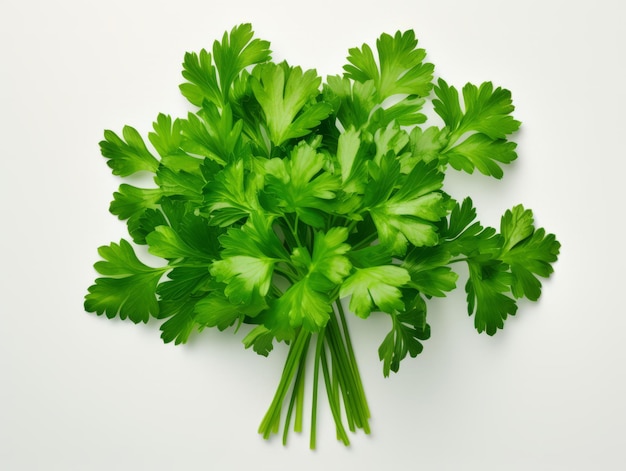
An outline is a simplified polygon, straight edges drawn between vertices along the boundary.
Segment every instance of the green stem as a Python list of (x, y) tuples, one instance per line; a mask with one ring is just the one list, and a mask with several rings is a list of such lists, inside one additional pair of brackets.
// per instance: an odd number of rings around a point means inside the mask
[[(306, 354), (300, 356), (300, 361), (295, 381), (295, 385), (293, 389), (284, 425), (283, 440), (283, 445), (286, 445), (291, 418), (295, 405), (296, 409), (296, 414), (294, 426), (294, 431), (301, 432), (302, 428), (303, 397), (304, 395), (304, 381), (306, 362)], [(302, 352), (306, 352), (310, 338), (309, 338)]]
[(470, 260), (469, 257), (462, 257), (464, 258), (459, 258), (451, 260), (448, 262), (449, 264), (463, 262), (467, 262)]
[(353, 246), (353, 250), (360, 250), (358, 249), (364, 248), (370, 245), (378, 236), (377, 232), (375, 232), (365, 237), (358, 243)]
[(296, 387), (298, 392), (296, 406), (296, 414), (294, 426), (294, 431), (298, 433), (302, 431), (303, 416), (304, 402), (305, 369), (306, 359), (306, 355), (304, 355), (302, 362), (301, 373), (297, 379), (296, 383)]
[(326, 357), (326, 351), (322, 349), (321, 356), (322, 370), (323, 370), (325, 385), (332, 414), (336, 425), (337, 435), (338, 439), (342, 441), (346, 446), (349, 445), (349, 440), (342, 422), (339, 397), (333, 390), (333, 386), (328, 364)]
[(336, 319), (331, 319), (328, 326), (328, 331), (329, 343), (331, 350), (331, 357), (333, 361), (333, 371), (337, 371), (339, 383), (343, 397), (349, 427), (352, 432), (361, 427), (367, 433), (369, 433), (368, 418), (369, 420), (369, 411), (361, 383), (356, 362), (352, 359), (347, 351), (346, 342), (340, 331)]
[(296, 337), (295, 341), (291, 344), (281, 379), (273, 400), (259, 428), (259, 432), (267, 439), (271, 434), (276, 432), (279, 426), (280, 418), (283, 402), (291, 384), (300, 363), (303, 352), (308, 344), (310, 337), (310, 333), (304, 330), (300, 330)]
[[(318, 333), (314, 357), (311, 416), (310, 445), (311, 449), (316, 448), (317, 428), (318, 392), (321, 367), (329, 404), (336, 426), (337, 438), (345, 444), (349, 445), (348, 437), (343, 423), (342, 404), (349, 429), (354, 432), (359, 427), (366, 433), (370, 432), (368, 421), (370, 414), (350, 338), (342, 306), (337, 301), (337, 310), (333, 310), (325, 328)], [(306, 359), (312, 333), (300, 328), (291, 344), (281, 378), (272, 402), (259, 428), (259, 432), (267, 439), (279, 430), (283, 406), (286, 405), (287, 410), (283, 434), (283, 444), (286, 444), (290, 422), (295, 407), (296, 416), (294, 429), (299, 432), (302, 428), (302, 416)], [(291, 391), (289, 402), (285, 403), (289, 391)]]
[[(365, 397), (364, 390), (358, 367), (351, 340), (344, 310), (340, 300), (336, 300), (336, 304), (339, 315), (347, 349), (351, 364), (355, 374), (355, 378), (357, 382), (358, 390), (361, 392), (366, 414), (369, 419), (370, 415), (370, 411)], [(365, 433), (369, 433), (369, 429), (368, 431)]]
[(311, 424), (310, 441), (310, 449), (315, 449), (316, 445), (317, 408), (318, 390), (319, 377), (320, 357), (323, 351), (324, 330), (322, 330), (318, 336), (315, 355), (312, 398)]
[(283, 218), (289, 230), (294, 241), (296, 246), (302, 247), (303, 245), (298, 233), (299, 217), (296, 213), (295, 220), (293, 226), (289, 219), (289, 215), (286, 214)]

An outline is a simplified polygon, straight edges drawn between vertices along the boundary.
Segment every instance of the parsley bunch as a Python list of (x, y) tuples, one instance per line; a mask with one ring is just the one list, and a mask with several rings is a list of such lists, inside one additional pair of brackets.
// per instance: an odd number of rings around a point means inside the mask
[[(181, 92), (196, 107), (185, 119), (159, 114), (148, 137), (152, 150), (133, 127), (125, 126), (120, 135), (108, 130), (99, 146), (114, 175), (125, 177), (144, 171), (154, 175), (154, 187), (141, 188), (123, 182), (110, 205), (111, 213), (126, 221), (131, 240), (164, 260), (160, 267), (149, 266), (140, 260), (127, 240), (101, 247), (95, 269), (101, 275), (87, 291), (85, 310), (138, 323), (161, 319), (161, 338), (166, 342), (185, 343), (193, 331), (213, 327), (223, 330), (249, 324), (243, 345), (267, 356), (276, 343), (285, 342), (289, 349), (279, 385), (259, 431), (266, 439), (283, 425), (285, 442), (293, 418), (295, 431), (302, 431), (306, 368), (312, 366), (311, 448), (315, 447), (318, 384), (323, 381), (339, 439), (348, 445), (347, 429), (368, 431), (370, 414), (353, 351), (342, 300), (348, 300), (349, 311), (364, 319), (373, 314), (389, 316), (390, 328), (378, 350), (385, 376), (397, 371), (403, 358), (419, 354), (431, 333), (427, 320), (427, 300), (455, 289), (457, 276), (452, 267), (463, 261), (470, 271), (466, 286), (468, 309), (477, 330), (493, 336), (517, 310), (517, 298), (539, 299), (542, 277), (549, 277), (561, 247), (554, 235), (534, 226), (532, 211), (518, 205), (503, 214), (499, 230), (479, 224), (471, 199), (456, 200), (442, 189), (447, 168), (502, 178), (504, 165), (516, 159), (516, 144), (508, 139), (521, 125), (512, 116), (511, 92), (488, 83), (466, 85), (459, 91), (440, 78), (433, 84), (434, 65), (427, 63), (412, 31), (381, 35), (374, 50), (367, 45), (350, 49), (343, 75), (328, 77), (324, 84), (315, 71), (271, 61), (269, 43), (254, 37), (250, 24), (242, 24), (214, 42), (212, 50), (185, 54)], [(421, 110), (429, 98), (442, 123), (431, 125)]]

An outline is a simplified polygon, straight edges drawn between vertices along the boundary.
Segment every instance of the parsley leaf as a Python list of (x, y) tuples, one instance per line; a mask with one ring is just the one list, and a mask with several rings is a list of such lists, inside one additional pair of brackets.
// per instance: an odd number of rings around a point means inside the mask
[(448, 145), (442, 152), (442, 158), (454, 168), (471, 173), (476, 168), (483, 174), (497, 178), (502, 178), (503, 172), (500, 164), (508, 164), (517, 158), (515, 143), (506, 140), (508, 135), (516, 131), (521, 124), (510, 115), (514, 109), (509, 91), (498, 87), (494, 89), (491, 82), (484, 82), (478, 87), (469, 83), (463, 87), (464, 110), (461, 109), (458, 91), (440, 78), (434, 92), (438, 99), (433, 100), (434, 110), (444, 121), (449, 132)]
[(100, 146), (102, 155), (109, 159), (107, 163), (112, 170), (114, 175), (125, 176), (131, 175), (140, 171), (145, 171), (154, 172), (158, 168), (159, 162), (150, 152), (147, 148), (144, 141), (136, 129), (130, 126), (124, 126), (122, 134), (123, 139), (112, 131), (108, 130), (104, 132), (104, 140), (100, 142)]
[(327, 200), (332, 200), (340, 187), (338, 178), (330, 173), (323, 171), (325, 163), (324, 155), (318, 152), (316, 148), (306, 142), (302, 142), (293, 149), (288, 158), (275, 158), (267, 161), (265, 167), (265, 177), (264, 200), (268, 209), (281, 213), (295, 213), (306, 223), (319, 229), (324, 226), (325, 220), (323, 211), (327, 206)]
[(330, 105), (322, 101), (315, 101), (320, 92), (321, 79), (314, 70), (302, 71), (301, 67), (290, 67), (284, 62), (280, 64), (267, 63), (260, 65), (253, 70), (251, 86), (255, 96), (263, 110), (270, 140), (276, 146), (280, 146), (288, 139), (300, 137), (309, 134), (311, 128), (318, 126), (330, 113), (331, 109)]
[(415, 246), (429, 246), (437, 244), (438, 238), (435, 223), (447, 213), (447, 209), (444, 195), (440, 190), (443, 183), (443, 176), (434, 165), (426, 165), (421, 162), (417, 164), (401, 185), (396, 191), (390, 191), (391, 181), (400, 175), (400, 167), (396, 160), (392, 166), (386, 166), (386, 162), (390, 158), (385, 156), (382, 167), (373, 167), (376, 171), (372, 188), (378, 190), (380, 195), (384, 195), (379, 202), (370, 209), (370, 213), (377, 228), (381, 244), (389, 246), (394, 254), (403, 255), (409, 243)]
[(400, 288), (406, 285), (410, 280), (410, 275), (404, 268), (392, 265), (385, 265), (365, 268), (357, 268), (353, 274), (343, 283), (340, 294), (341, 298), (350, 296), (350, 308), (358, 317), (367, 318), (374, 309), (390, 313), (396, 310), (405, 309)]
[(501, 229), (504, 241), (500, 259), (509, 265), (513, 278), (511, 285), (512, 293), (516, 298), (525, 297), (533, 301), (537, 301), (541, 293), (541, 284), (537, 276), (547, 278), (553, 271), (552, 265), (557, 259), (560, 248), (560, 244), (553, 234), (546, 234), (545, 228), (534, 229), (532, 211), (526, 210), (519, 204), (511, 210), (506, 212), (502, 218)]
[(383, 362), (383, 373), (385, 377), (389, 376), (390, 371), (398, 372), (401, 361), (409, 354), (413, 358), (423, 351), (423, 344), (420, 342), (430, 338), (430, 327), (426, 322), (426, 303), (420, 295), (416, 295), (409, 309), (400, 312), (394, 311), (390, 313), (392, 320), (392, 329), (387, 335), (378, 349), (379, 357)]
[(85, 299), (85, 309), (100, 315), (104, 313), (109, 319), (118, 316), (122, 319), (128, 318), (135, 323), (147, 322), (150, 316), (158, 316), (159, 312), (158, 303), (155, 293), (158, 282), (168, 268), (153, 268), (146, 265), (138, 259), (130, 243), (123, 239), (118, 244), (114, 243), (99, 248), (98, 252), (104, 260), (95, 263), (94, 267), (103, 277), (96, 279), (96, 283), (89, 288), (89, 293)]
[(379, 60), (378, 64), (371, 48), (366, 43), (360, 49), (354, 48), (349, 50), (348, 65), (344, 66), (348, 77), (358, 82), (374, 81), (379, 104), (392, 95), (401, 94), (427, 96), (432, 86), (431, 82), (434, 65), (422, 62), (426, 55), (425, 50), (417, 48), (417, 40), (413, 31), (409, 30), (403, 33), (398, 32), (393, 36), (386, 34), (381, 35), (376, 44)]
[(181, 93), (193, 104), (200, 107), (205, 99), (220, 107), (227, 103), (232, 92), (232, 86), (239, 74), (251, 65), (264, 62), (270, 59), (269, 42), (258, 39), (254, 39), (251, 25), (243, 24), (233, 28), (230, 34), (224, 33), (222, 40), (213, 42), (213, 56), (203, 48), (199, 53), (186, 53), (183, 65), (183, 77), (188, 81), (180, 86)]

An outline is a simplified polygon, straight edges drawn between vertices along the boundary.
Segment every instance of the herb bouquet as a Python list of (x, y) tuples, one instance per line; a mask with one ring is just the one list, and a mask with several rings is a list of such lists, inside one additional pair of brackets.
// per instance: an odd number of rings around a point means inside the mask
[[(364, 319), (376, 312), (389, 316), (390, 327), (378, 349), (384, 375), (398, 371), (401, 360), (418, 355), (430, 333), (427, 317), (427, 299), (443, 296), (456, 287), (457, 275), (452, 267), (468, 265), (467, 302), (477, 330), (493, 336), (517, 310), (517, 298), (539, 299), (542, 278), (550, 275), (561, 246), (554, 235), (534, 226), (532, 211), (516, 205), (502, 216), (499, 231), (476, 222), (476, 211), (469, 197), (459, 201), (442, 189), (445, 173), (450, 168), (502, 178), (504, 165), (516, 159), (516, 144), (508, 139), (521, 125), (512, 115), (511, 93), (488, 82), (456, 89), (440, 78), (434, 84), (433, 71), (412, 31), (380, 35), (374, 51), (369, 45), (350, 49), (343, 75), (329, 76), (324, 83), (315, 71), (272, 61), (268, 42), (255, 38), (249, 24), (237, 26), (213, 44), (212, 51), (185, 54), (181, 92), (195, 108), (185, 119), (159, 114), (148, 137), (152, 150), (133, 127), (125, 126), (120, 135), (108, 130), (99, 146), (113, 173), (123, 178), (142, 171), (154, 174), (154, 187), (140, 188), (124, 182), (115, 193), (109, 211), (127, 223), (130, 238), (164, 261), (158, 268), (142, 263), (127, 239), (101, 247), (95, 268), (100, 275), (85, 297), (85, 310), (138, 323), (159, 319), (164, 342), (185, 343), (193, 331), (215, 326), (221, 330), (249, 325), (242, 343), (259, 354), (268, 355), (276, 343), (285, 343), (289, 350), (276, 393), (258, 431), (267, 439), (283, 425), (285, 442), (292, 422), (296, 431), (302, 430), (305, 391), (311, 391), (310, 445), (315, 448), (318, 387), (322, 380), (340, 441), (349, 444), (347, 430), (369, 432), (369, 410), (351, 342), (342, 299), (352, 313)], [(442, 122), (431, 125), (422, 110), (428, 99)], [(305, 388), (307, 358), (312, 358), (312, 388)]]

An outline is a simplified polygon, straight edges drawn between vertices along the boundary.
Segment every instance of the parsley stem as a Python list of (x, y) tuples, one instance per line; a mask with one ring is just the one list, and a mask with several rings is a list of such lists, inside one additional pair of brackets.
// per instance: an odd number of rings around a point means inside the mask
[(374, 232), (365, 237), (358, 243), (353, 246), (353, 250), (358, 250), (362, 248), (364, 248), (370, 245), (373, 241), (377, 239), (378, 235), (377, 232)]
[[(340, 302), (336, 301), (337, 308), (333, 310), (326, 325), (317, 335), (314, 356), (311, 415), (310, 448), (315, 450), (317, 434), (317, 417), (320, 375), (321, 370), (332, 416), (335, 422), (338, 439), (348, 446), (349, 441), (343, 421), (342, 402), (348, 429), (353, 432), (360, 427), (366, 434), (370, 433), (369, 424), (370, 413), (355, 357), (343, 308)], [(286, 444), (292, 417), (295, 409), (295, 420), (294, 429), (297, 433), (302, 430), (305, 372), (307, 354), (312, 336), (311, 332), (301, 328), (291, 343), (281, 378), (271, 404), (259, 427), (259, 432), (266, 439), (280, 429), (282, 408), (286, 405), (286, 413), (282, 441)], [(288, 403), (284, 402), (290, 392)]]
[[(370, 412), (368, 404), (365, 397), (364, 390), (358, 367), (351, 340), (344, 310), (340, 300), (336, 300), (336, 304), (340, 319), (347, 350), (354, 373), (354, 375), (358, 388), (362, 395), (364, 410), (368, 419), (370, 416)], [(365, 433), (369, 433), (368, 429)]]
[(297, 246), (302, 247), (303, 245), (300, 239), (298, 232), (299, 217), (296, 213), (295, 221), (292, 225), (289, 218), (287, 214), (283, 218)]
[(328, 332), (329, 344), (334, 367), (333, 371), (337, 373), (346, 411), (346, 416), (348, 420), (349, 429), (354, 432), (357, 428), (361, 428), (367, 433), (369, 433), (368, 419), (369, 419), (369, 410), (361, 384), (359, 377), (358, 369), (355, 362), (351, 360), (346, 350), (344, 338), (341, 333), (336, 319), (332, 318), (328, 325)]
[(459, 258), (451, 260), (448, 262), (449, 264), (463, 262), (467, 262), (469, 261), (469, 257), (461, 257), (463, 258)]
[(306, 354), (302, 359), (301, 367), (299, 371), (298, 376), (296, 380), (296, 387), (298, 392), (297, 396), (296, 409), (296, 414), (294, 426), (294, 432), (301, 432), (302, 430), (303, 417), (304, 401), (304, 391), (306, 363)]
[(313, 450), (316, 446), (316, 436), (317, 414), (318, 385), (319, 381), (319, 377), (320, 357), (323, 350), (324, 332), (324, 329), (318, 334), (315, 354), (313, 384), (312, 396), (311, 417), (310, 447)]
[(370, 416), (368, 407), (357, 366), (349, 339), (345, 322), (343, 332), (339, 325), (336, 315), (332, 315), (326, 327), (326, 341), (329, 348), (331, 362), (326, 371), (333, 374), (325, 381), (330, 404), (337, 427), (338, 439), (345, 441), (346, 439), (340, 415), (340, 400), (343, 400), (348, 427), (353, 432), (358, 428), (363, 429), (365, 433), (369, 433), (368, 420)]
[(346, 365), (345, 357), (341, 355), (341, 349), (335, 331), (331, 327), (329, 321), (329, 329), (328, 342), (331, 354), (333, 372), (337, 379), (338, 388), (344, 403), (348, 427), (351, 431), (355, 431), (354, 412), (356, 406), (352, 404), (353, 394), (352, 390), (353, 388), (350, 383), (348, 374), (351, 366)]
[[(306, 362), (306, 355), (302, 355), (299, 364), (294, 386), (285, 421), (283, 436), (283, 445), (286, 445), (292, 413), (295, 405), (296, 407), (296, 414), (294, 426), (294, 431), (301, 432), (302, 428), (302, 416), (304, 389), (304, 377)], [(309, 339), (303, 350), (303, 352), (307, 351)]]
[(339, 397), (333, 385), (333, 381), (330, 376), (330, 371), (326, 357), (326, 351), (322, 348), (321, 355), (321, 360), (324, 379), (332, 415), (336, 424), (337, 436), (345, 445), (349, 445), (349, 440), (341, 419), (341, 415)]
[(298, 333), (294, 342), (292, 342), (278, 387), (273, 400), (259, 428), (259, 433), (263, 434), (263, 438), (269, 438), (272, 433), (277, 431), (279, 425), (282, 406), (286, 395), (290, 387), (304, 351), (306, 351), (311, 334), (302, 328)]
[(354, 220), (352, 220), (350, 224), (347, 227), (349, 235), (351, 232), (352, 234), (352, 232), (358, 223), (360, 221)]

